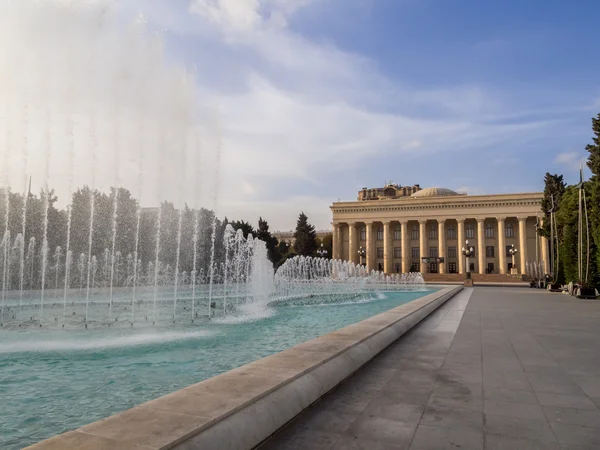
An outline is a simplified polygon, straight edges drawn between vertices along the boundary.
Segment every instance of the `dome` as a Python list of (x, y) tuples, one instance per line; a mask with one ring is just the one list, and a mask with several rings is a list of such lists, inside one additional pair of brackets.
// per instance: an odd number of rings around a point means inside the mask
[(429, 197), (450, 196), (455, 196), (460, 195), (457, 193), (449, 189), (445, 188), (429, 187), (431, 188), (426, 188), (418, 191), (412, 194), (411, 197)]

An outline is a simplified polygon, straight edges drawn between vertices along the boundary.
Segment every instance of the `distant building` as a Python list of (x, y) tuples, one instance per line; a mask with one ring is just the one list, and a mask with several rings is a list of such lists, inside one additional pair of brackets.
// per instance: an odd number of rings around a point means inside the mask
[(358, 201), (383, 200), (393, 199), (410, 196), (421, 189), (418, 184), (411, 186), (402, 186), (390, 181), (382, 188), (373, 188), (369, 189), (364, 186), (358, 193)]
[[(518, 251), (514, 265), (519, 273), (524, 273), (526, 261), (543, 261), (548, 274), (548, 239), (537, 235), (536, 228), (543, 215), (541, 209), (542, 193), (529, 193), (486, 195), (466, 195), (442, 188), (421, 189), (418, 184), (408, 188), (388, 182), (383, 188), (363, 189), (358, 192), (358, 201), (336, 202), (330, 207), (333, 215), (333, 257), (355, 263), (364, 262), (369, 270), (382, 270), (388, 273), (404, 273), (411, 270), (426, 273), (466, 273), (465, 260), (461, 251), (467, 239), (475, 251), (470, 260), (470, 271), (476, 273), (509, 273), (513, 267), (511, 255), (507, 252), (513, 244)], [(360, 247), (364, 250), (364, 260), (359, 253)]]
[[(291, 245), (295, 242), (294, 231), (276, 231), (271, 234), (276, 238), (277, 238), (279, 242), (283, 242), (287, 243)], [(328, 230), (319, 230), (315, 233), (317, 233), (317, 239), (322, 239), (326, 236), (332, 234), (332, 231)]]

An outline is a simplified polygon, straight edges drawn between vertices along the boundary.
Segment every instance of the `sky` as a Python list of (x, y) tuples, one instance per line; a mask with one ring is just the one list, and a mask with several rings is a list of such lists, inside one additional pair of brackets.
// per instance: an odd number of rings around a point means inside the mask
[[(219, 147), (218, 215), (256, 223), (259, 215), (268, 220), (272, 230), (291, 230), (301, 210), (318, 229), (330, 229), (332, 201), (354, 200), (361, 187), (382, 187), (387, 180), (403, 185), (440, 186), (471, 194), (486, 194), (541, 191), (545, 172), (564, 174), (567, 182), (576, 182), (580, 162), (586, 158), (585, 145), (591, 141), (591, 118), (600, 112), (600, 61), (597, 57), (599, 1), (512, 0), (485, 2), (474, 0), (274, 0), (78, 0), (111, 4), (123, 23), (141, 19), (149, 29), (160, 33), (166, 62), (186, 67), (193, 75), (195, 102), (211, 112), (204, 125), (213, 135), (208, 141)], [(169, 85), (161, 85), (162, 94), (169, 95)]]

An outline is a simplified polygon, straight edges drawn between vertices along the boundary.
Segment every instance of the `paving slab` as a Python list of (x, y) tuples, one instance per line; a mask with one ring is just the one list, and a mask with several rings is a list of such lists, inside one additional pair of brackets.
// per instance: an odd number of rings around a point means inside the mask
[[(261, 446), (260, 450), (303, 448), (392, 450), (397, 449), (423, 450), (457, 448), (494, 450), (523, 448), (545, 450), (600, 448), (600, 361), (597, 344), (600, 340), (600, 302), (578, 300), (568, 296), (528, 288), (476, 287), (463, 290), (329, 394)], [(339, 416), (326, 425), (332, 411)]]

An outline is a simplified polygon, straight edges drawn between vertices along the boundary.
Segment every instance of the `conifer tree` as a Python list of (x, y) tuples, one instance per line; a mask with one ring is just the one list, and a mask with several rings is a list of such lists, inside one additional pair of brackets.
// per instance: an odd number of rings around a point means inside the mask
[(544, 180), (544, 196), (542, 200), (542, 211), (545, 213), (544, 224), (539, 234), (550, 238), (550, 210), (557, 211), (566, 188), (566, 184), (562, 175), (546, 173)]
[(589, 187), (588, 195), (590, 196), (592, 208), (590, 208), (589, 215), (592, 239), (595, 250), (595, 273), (592, 274), (592, 280), (600, 281), (600, 278), (600, 242), (600, 113), (596, 118), (592, 118), (592, 129), (594, 136), (592, 139), (593, 143), (586, 146), (586, 149), (589, 153), (587, 164), (592, 173), (592, 177), (587, 184)]
[(317, 248), (317, 235), (314, 226), (309, 223), (306, 215), (302, 212), (301, 212), (297, 221), (296, 229), (294, 235), (295, 240), (294, 245), (296, 255), (313, 256)]
[(269, 226), (266, 220), (263, 220), (261, 216), (258, 221), (257, 238), (265, 242), (267, 250), (267, 254), (270, 261), (274, 264), (278, 263), (281, 258), (278, 247), (278, 242), (277, 238), (273, 237), (269, 230)]

